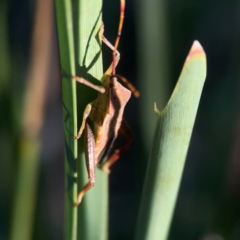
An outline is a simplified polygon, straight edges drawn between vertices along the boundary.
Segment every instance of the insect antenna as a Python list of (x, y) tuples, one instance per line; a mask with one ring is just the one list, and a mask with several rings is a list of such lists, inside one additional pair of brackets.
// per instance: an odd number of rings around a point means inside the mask
[(118, 47), (121, 35), (124, 19), (125, 5), (125, 0), (120, 0), (120, 18), (119, 22), (118, 31), (114, 46), (113, 55), (113, 63), (112, 74), (113, 76), (116, 72), (116, 60), (117, 52), (116, 52)]

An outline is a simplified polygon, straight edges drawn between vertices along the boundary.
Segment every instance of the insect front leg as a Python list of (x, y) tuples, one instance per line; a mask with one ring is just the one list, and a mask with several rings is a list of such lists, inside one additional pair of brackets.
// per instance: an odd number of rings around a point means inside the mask
[(127, 139), (128, 141), (124, 146), (119, 149), (116, 149), (114, 152), (107, 161), (103, 164), (102, 169), (105, 172), (109, 174), (110, 172), (110, 168), (121, 156), (123, 154), (129, 149), (133, 142), (134, 138), (133, 134), (129, 126), (125, 120), (122, 120), (122, 122), (120, 128), (118, 132), (118, 135), (120, 135)]
[(89, 190), (94, 186), (95, 182), (95, 166), (94, 162), (95, 144), (95, 140), (94, 135), (88, 123), (86, 123), (84, 138), (85, 153), (87, 172), (88, 170), (88, 177), (89, 179), (85, 186), (82, 189), (78, 195), (77, 202), (73, 205), (74, 207), (78, 206), (81, 202), (83, 197), (88, 190)]
[(110, 75), (111, 74), (113, 73), (111, 72), (115, 72), (115, 69), (118, 64), (118, 63), (120, 59), (120, 54), (118, 50), (108, 41), (104, 35), (104, 24), (102, 23), (100, 31), (100, 37), (102, 41), (103, 42), (104, 42), (106, 46), (110, 48), (113, 52), (113, 61), (111, 65), (109, 67), (105, 73)]
[(87, 105), (84, 111), (83, 116), (82, 123), (78, 133), (77, 136), (73, 137), (76, 139), (79, 139), (80, 138), (85, 127), (86, 121), (86, 120), (88, 117), (92, 109), (92, 105), (91, 104), (87, 104)]

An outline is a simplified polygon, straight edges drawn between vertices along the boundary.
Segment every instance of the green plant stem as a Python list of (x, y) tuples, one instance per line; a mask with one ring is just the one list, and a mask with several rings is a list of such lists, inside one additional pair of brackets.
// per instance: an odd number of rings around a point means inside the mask
[(179, 187), (186, 156), (201, 94), (206, 75), (206, 59), (204, 51), (199, 43), (195, 41), (189, 53), (184, 65), (182, 72), (172, 95), (167, 105), (161, 113), (155, 108), (158, 116), (152, 149), (150, 155), (140, 211), (137, 227), (136, 240), (166, 240), (167, 238)]
[(0, 29), (0, 33), (2, 37), (0, 39), (0, 50), (1, 54), (0, 61), (0, 69), (1, 67), (0, 76), (0, 93), (1, 95), (5, 93), (9, 83), (8, 78), (9, 80), (10, 66), (10, 53), (9, 55), (10, 50), (9, 46), (8, 29), (8, 15), (9, 3), (6, 1), (2, 1), (0, 4), (0, 20), (1, 24)]
[(138, 36), (137, 40), (138, 54), (137, 62), (138, 60), (138, 76), (141, 95), (139, 99), (141, 108), (140, 115), (141, 113), (140, 121), (145, 149), (149, 153), (151, 146), (151, 141), (154, 130), (155, 118), (151, 107), (153, 102), (157, 101), (160, 109), (161, 109), (165, 106), (170, 95), (170, 89), (169, 85), (170, 81), (169, 60), (168, 28), (167, 3), (165, 0), (150, 0), (146, 1), (139, 1), (136, 7), (136, 12), (139, 14), (136, 14), (138, 31), (137, 32)]
[(23, 136), (21, 140), (19, 156), (20, 156), (19, 163), (18, 175), (16, 189), (14, 201), (13, 212), (13, 218), (11, 227), (10, 238), (12, 240), (28, 240), (32, 239), (33, 228), (36, 198), (38, 178), (39, 174), (39, 160), (38, 158), (40, 150), (41, 144), (41, 140), (35, 137), (33, 138), (28, 138), (27, 136)]
[[(34, 30), (32, 40), (30, 63), (28, 77), (24, 97), (21, 124), (21, 133), (19, 153), (19, 167), (16, 182), (16, 189), (13, 201), (13, 214), (10, 235), (10, 240), (27, 240), (32, 239), (32, 235), (33, 231), (36, 200), (39, 172), (39, 165), (41, 146), (41, 132), (43, 124), (46, 88), (49, 70), (51, 38), (52, 28), (52, 16), (53, 8), (52, 3), (47, 0), (38, 0), (36, 6), (36, 12), (34, 22)], [(39, 43), (41, 43), (41, 48), (39, 48)], [(44, 19), (41, 18), (44, 14)]]

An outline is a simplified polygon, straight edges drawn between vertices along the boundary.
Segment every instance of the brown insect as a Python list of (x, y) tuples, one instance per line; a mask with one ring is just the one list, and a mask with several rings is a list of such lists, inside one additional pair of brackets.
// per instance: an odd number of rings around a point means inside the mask
[[(84, 111), (82, 123), (78, 135), (74, 138), (76, 139), (80, 138), (85, 128), (84, 141), (86, 162), (89, 180), (78, 195), (77, 202), (73, 205), (76, 206), (81, 203), (82, 199), (86, 192), (94, 186), (95, 180), (95, 169), (100, 163), (103, 171), (110, 173), (109, 169), (131, 145), (133, 141), (133, 135), (128, 125), (123, 119), (123, 114), (126, 103), (129, 101), (132, 91), (136, 98), (140, 95), (133, 85), (125, 78), (115, 73), (116, 67), (120, 59), (120, 54), (117, 50), (121, 34), (124, 16), (125, 4), (125, 0), (120, 0), (120, 18), (117, 38), (114, 46), (103, 36), (103, 24), (100, 31), (102, 41), (113, 51), (113, 59), (112, 63), (103, 76), (101, 80), (103, 86), (97, 86), (80, 77), (73, 77), (73, 79), (94, 89), (99, 91), (97, 99), (87, 105)], [(109, 158), (110, 151), (114, 142), (119, 134), (129, 140), (123, 147), (114, 151), (112, 155)], [(124, 82), (130, 90), (121, 85), (118, 81), (118, 79)], [(94, 128), (93, 132), (89, 124), (90, 119), (93, 122)], [(108, 158), (106, 162), (104, 158)]]

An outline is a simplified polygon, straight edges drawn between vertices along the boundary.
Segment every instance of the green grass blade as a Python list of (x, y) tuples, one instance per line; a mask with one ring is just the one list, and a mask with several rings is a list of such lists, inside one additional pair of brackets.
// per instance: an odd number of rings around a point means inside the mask
[[(73, 135), (76, 135), (76, 124), (75, 120), (78, 112), (78, 128), (81, 123), (84, 109), (86, 105), (97, 97), (96, 91), (80, 84), (77, 85), (77, 114), (75, 111), (76, 100), (74, 95), (75, 91), (74, 87), (76, 83), (68, 78), (63, 81), (63, 97), (65, 113), (65, 134), (67, 149), (70, 152), (66, 156), (67, 181), (66, 186), (68, 190), (68, 196), (66, 196), (66, 239), (79, 239), (83, 240), (92, 239), (107, 239), (108, 205), (108, 176), (97, 169), (95, 186), (84, 197), (81, 204), (76, 208), (72, 208), (73, 199), (76, 199), (76, 193), (79, 192), (88, 180), (84, 152), (83, 137), (74, 143), (78, 143), (78, 158), (76, 155), (76, 148), (73, 144)], [(101, 24), (101, 15), (102, 1), (75, 0), (73, 1), (56, 1), (56, 8), (60, 47), (62, 72), (68, 76), (78, 75), (96, 84), (97, 84), (103, 75), (101, 53), (101, 41), (99, 37), (99, 32)], [(77, 165), (77, 175), (70, 167), (70, 162), (73, 162), (73, 166)], [(77, 191), (74, 181), (75, 176), (78, 176), (77, 181)], [(77, 232), (75, 230), (77, 218)], [(74, 45), (74, 48), (69, 46), (69, 44)], [(78, 213), (76, 219), (76, 209)]]
[(65, 240), (76, 240), (77, 234), (77, 209), (72, 207), (74, 201), (76, 201), (77, 193), (77, 187), (76, 180), (77, 174), (76, 169), (77, 147), (77, 143), (74, 139), (74, 135), (76, 135), (77, 129), (77, 120), (76, 97), (76, 83), (70, 77), (75, 75), (75, 65), (74, 44), (73, 25), (72, 6), (72, 2), (67, 0), (56, 0), (55, 2), (57, 23), (60, 54), (62, 78), (62, 90), (63, 106), (64, 122), (65, 144)]
[(170, 225), (174, 209), (182, 174), (186, 156), (195, 119), (206, 74), (206, 59), (205, 54), (199, 42), (195, 41), (185, 62), (182, 72), (172, 95), (166, 107), (162, 112), (158, 112), (158, 117), (155, 132), (154, 140), (150, 156), (142, 199), (140, 212), (137, 226), (136, 239), (139, 240), (147, 239), (156, 240), (166, 240), (167, 238)]
[[(75, 53), (77, 61), (76, 72), (78, 76), (82, 76), (94, 83), (100, 84), (99, 79), (100, 80), (103, 74), (101, 47), (101, 41), (99, 37), (99, 32), (102, 21), (102, 11), (101, 13), (102, 5), (102, 1), (94, 1), (84, 0), (82, 1), (74, 1), (74, 20), (76, 32), (75, 33), (75, 47), (76, 45)], [(87, 240), (97, 239), (102, 240), (107, 239), (108, 209), (108, 176), (97, 168), (96, 170), (96, 181), (95, 185), (84, 197), (81, 204), (78, 207), (78, 239)], [(98, 93), (88, 87), (78, 84), (78, 89), (77, 93), (78, 99), (78, 127), (81, 124), (83, 111), (86, 105), (90, 102), (96, 99)], [(77, 161), (78, 181), (78, 190), (79, 192), (88, 180), (88, 177), (86, 169), (85, 158), (83, 152), (84, 147), (83, 144), (83, 137), (79, 141), (79, 156)]]

